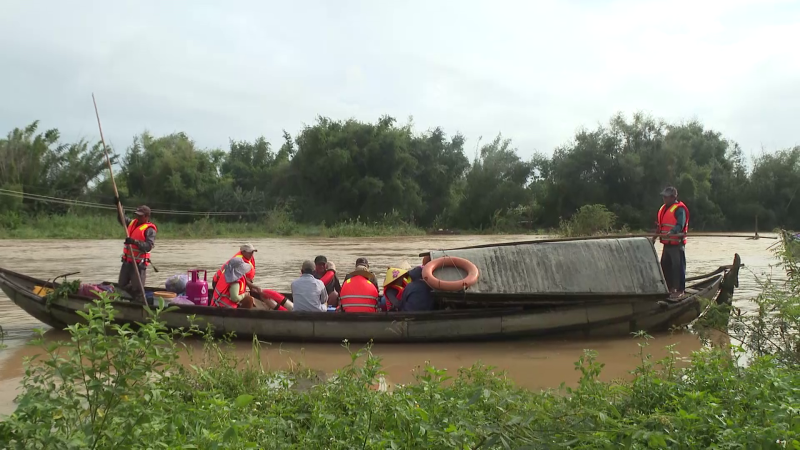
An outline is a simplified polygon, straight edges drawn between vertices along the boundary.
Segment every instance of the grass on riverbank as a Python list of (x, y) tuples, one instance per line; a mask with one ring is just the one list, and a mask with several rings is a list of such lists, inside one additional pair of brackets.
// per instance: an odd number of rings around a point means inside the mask
[[(426, 234), (426, 230), (386, 216), (384, 221), (367, 223), (359, 220), (349, 220), (331, 225), (312, 225), (296, 223), (286, 211), (277, 210), (266, 217), (251, 221), (225, 221), (204, 217), (189, 223), (162, 221), (157, 216), (153, 219), (159, 228), (159, 238), (176, 239), (250, 238), (285, 236), (304, 237), (353, 237), (414, 236)], [(29, 217), (6, 213), (0, 215), (0, 239), (104, 239), (119, 238), (122, 231), (113, 213), (86, 215), (71, 214)], [(505, 222), (500, 228), (487, 228), (476, 230), (460, 230), (462, 234), (496, 235), (505, 234), (559, 234), (565, 236), (580, 236), (612, 232), (615, 218), (600, 204), (578, 210), (570, 221), (562, 221), (559, 230), (515, 228)]]
[[(251, 238), (286, 237), (373, 237), (416, 236), (425, 235), (427, 230), (405, 223), (374, 222), (369, 223), (358, 220), (350, 220), (330, 225), (323, 224), (319, 225), (300, 224), (282, 215), (278, 215), (250, 222), (238, 221), (227, 222), (211, 218), (201, 218), (190, 223), (181, 223), (162, 221), (157, 217), (153, 219), (158, 227), (159, 238), (176, 239)], [(0, 215), (0, 239), (119, 239), (123, 230), (113, 214), (100, 214), (98, 215), (58, 215), (25, 217)], [(485, 229), (481, 230), (462, 231), (463, 234), (545, 234), (546, 230), (504, 230)]]
[[(377, 222), (364, 222), (358, 219), (345, 221), (331, 225), (310, 225), (295, 222), (286, 211), (276, 210), (268, 216), (250, 221), (226, 221), (205, 217), (186, 223), (163, 221), (157, 216), (153, 219), (159, 228), (159, 238), (174, 239), (252, 238), (285, 237), (389, 237), (426, 235), (426, 230), (388, 216)], [(119, 239), (122, 231), (114, 213), (79, 215), (75, 214), (42, 216), (22, 216), (10, 213), (0, 214), (0, 239)], [(496, 228), (485, 228), (477, 230), (458, 230), (463, 234), (488, 235), (526, 234), (537, 235), (556, 235), (566, 237), (575, 237), (624, 233), (644, 234), (645, 232), (616, 226), (617, 217), (602, 205), (587, 205), (582, 207), (568, 220), (562, 220), (558, 228), (550, 230), (514, 227), (508, 223), (499, 224)]]
[[(289, 220), (272, 218), (251, 222), (227, 222), (206, 218), (202, 218), (190, 223), (163, 222), (156, 217), (154, 221), (158, 227), (159, 238), (180, 239), (237, 238), (251, 238), (285, 236), (314, 237), (356, 237), (379, 236), (404, 236), (425, 235), (425, 230), (406, 224), (365, 223), (360, 221), (348, 221), (328, 226), (299, 224)], [(101, 215), (59, 215), (4, 219), (0, 215), (0, 239), (101, 239), (120, 238), (122, 231), (118, 222), (112, 214)]]

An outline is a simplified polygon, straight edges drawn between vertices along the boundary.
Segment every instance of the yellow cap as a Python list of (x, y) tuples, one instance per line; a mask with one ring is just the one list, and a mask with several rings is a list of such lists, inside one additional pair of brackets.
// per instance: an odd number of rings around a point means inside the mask
[(404, 275), (408, 273), (408, 269), (399, 268), (393, 267), (389, 267), (387, 271), (384, 282), (384, 287), (390, 284), (399, 278), (403, 277)]

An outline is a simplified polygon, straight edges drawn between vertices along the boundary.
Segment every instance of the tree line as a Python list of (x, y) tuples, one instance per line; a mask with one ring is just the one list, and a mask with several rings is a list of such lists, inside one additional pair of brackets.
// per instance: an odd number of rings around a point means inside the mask
[[(650, 230), (660, 203), (659, 191), (668, 184), (678, 187), (680, 197), (690, 207), (693, 230), (751, 230), (756, 216), (762, 229), (778, 227), (800, 229), (800, 200), (795, 198), (800, 188), (800, 146), (746, 160), (739, 145), (696, 121), (672, 124), (640, 113), (627, 118), (620, 113), (596, 129), (582, 129), (549, 156), (537, 152), (530, 158), (522, 158), (511, 140), (500, 136), (479, 145), (470, 161), (463, 134), (449, 135), (439, 127), (421, 133), (387, 115), (373, 122), (319, 118), (293, 136), (284, 131), (282, 144), (275, 146), (262, 137), (251, 142), (231, 140), (228, 150), (199, 148), (185, 132), (156, 137), (146, 131), (134, 138), (130, 147), (113, 155), (121, 201), (126, 205), (149, 204), (153, 209), (204, 212), (243, 212), (220, 220), (260, 221), (274, 214), (289, 215), (294, 221), (319, 224), (349, 221), (406, 223), (428, 228), (517, 230), (555, 227), (585, 205), (602, 205), (614, 215), (615, 226)], [(83, 213), (85, 207), (45, 200), (50, 197), (113, 205), (113, 194), (105, 170), (102, 146), (85, 140), (63, 144), (56, 129), (40, 131), (38, 121), (11, 131), (0, 143), (0, 211), (5, 215), (25, 215)], [(198, 216), (161, 214), (158, 221), (192, 221)], [(39, 198), (20, 198), (7, 192), (23, 192)]]

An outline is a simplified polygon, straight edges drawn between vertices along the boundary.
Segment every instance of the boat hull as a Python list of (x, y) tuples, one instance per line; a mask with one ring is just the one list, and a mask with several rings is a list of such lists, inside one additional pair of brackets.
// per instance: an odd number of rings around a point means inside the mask
[[(393, 343), (506, 340), (556, 336), (571, 337), (627, 336), (636, 331), (657, 332), (688, 324), (700, 316), (719, 293), (726, 272), (711, 276), (692, 285), (692, 294), (678, 301), (657, 300), (642, 298), (605, 299), (558, 306), (513, 307), (451, 310), (411, 313), (346, 314), (327, 312), (288, 312), (230, 309), (195, 306), (178, 306), (176, 310), (163, 313), (161, 319), (171, 328), (190, 327), (189, 315), (195, 317), (194, 323), (202, 329), (209, 327), (216, 336), (234, 333), (236, 338), (251, 339), (255, 336), (264, 341), (351, 342), (380, 342)], [(38, 320), (54, 328), (61, 329), (84, 320), (77, 313), (92, 303), (91, 299), (75, 295), (62, 299), (55, 299), (48, 305), (44, 298), (32, 292), (35, 285), (54, 287), (55, 284), (0, 268), (0, 287), (14, 303)], [(135, 324), (147, 321), (149, 314), (144, 306), (126, 301), (117, 301), (115, 322)]]

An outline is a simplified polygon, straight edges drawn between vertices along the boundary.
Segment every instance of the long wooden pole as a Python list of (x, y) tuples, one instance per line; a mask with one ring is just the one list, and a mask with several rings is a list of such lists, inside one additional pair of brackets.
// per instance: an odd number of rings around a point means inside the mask
[[(120, 222), (125, 230), (126, 236), (128, 239), (130, 236), (125, 221), (124, 209), (119, 198), (119, 193), (114, 178), (113, 171), (106, 145), (104, 141), (104, 137), (101, 124), (98, 110), (94, 94), (92, 92), (92, 98), (96, 115), (99, 131), (110, 178), (113, 188), (115, 201)], [(133, 259), (133, 267), (132, 269), (135, 274), (135, 277), (140, 288), (140, 293), (144, 298), (145, 292), (144, 285), (138, 269), (138, 264), (135, 257)], [(135, 255), (131, 245), (127, 243), (127, 247), (130, 255)], [(142, 303), (146, 303), (146, 299), (142, 298)]]
[[(499, 243), (485, 244), (449, 249), (447, 250), (461, 250), (508, 246), (530, 244), (593, 240), (642, 237), (651, 238), (656, 238), (662, 236), (652, 233), (647, 234), (625, 234), (605, 235), (565, 238), (540, 239), (523, 241)], [(711, 233), (690, 233), (685, 237), (713, 237), (753, 239), (753, 236), (741, 235), (727, 235)], [(428, 256), (430, 252), (419, 253), (420, 257)], [(683, 237), (683, 234), (674, 234), (670, 237)], [(762, 236), (759, 238), (777, 239), (777, 237), (768, 237)]]

